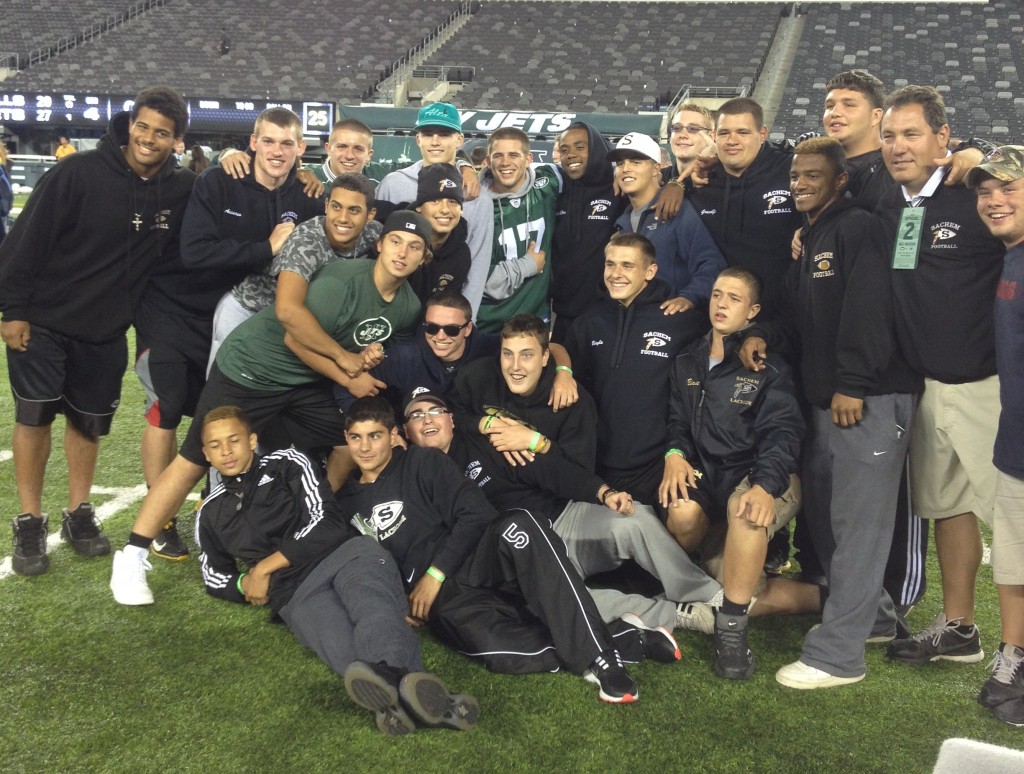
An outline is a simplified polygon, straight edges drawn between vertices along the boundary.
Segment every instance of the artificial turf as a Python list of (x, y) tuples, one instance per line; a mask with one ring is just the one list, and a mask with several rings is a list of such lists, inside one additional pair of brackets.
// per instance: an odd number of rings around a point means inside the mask
[[(774, 670), (797, 657), (803, 633), (816, 621), (813, 616), (754, 620), (750, 637), (759, 665), (752, 680), (739, 684), (712, 676), (710, 636), (679, 631), (684, 660), (670, 667), (647, 662), (632, 669), (641, 689), (635, 705), (613, 706), (599, 702), (594, 687), (571, 675), (495, 676), (422, 634), (425, 663), (457, 691), (475, 693), (481, 704), (481, 721), (474, 732), (422, 731), (398, 740), (381, 736), (368, 713), (350, 703), (339, 680), (313, 654), (297, 645), (284, 627), (268, 624), (266, 611), (219, 601), (205, 595), (195, 558), (177, 564), (154, 558), (150, 581), (157, 603), (140, 609), (117, 606), (109, 593), (110, 558), (82, 559), (63, 544), (51, 552), (50, 573), (37, 578), (0, 577), (0, 770), (5, 772), (110, 771), (316, 772), (323, 771), (431, 772), (478, 771), (927, 772), (932, 770), (942, 740), (956, 735), (1024, 750), (1024, 731), (1002, 725), (976, 704), (975, 694), (986, 677), (985, 663), (915, 668), (887, 662), (882, 645), (868, 648), (868, 677), (860, 684), (824, 691), (793, 691), (774, 682)], [(96, 485), (110, 491), (142, 484), (137, 442), (142, 428), (142, 393), (130, 370), (112, 433), (102, 444)], [(979, 578), (978, 620), (987, 654), (998, 644), (998, 608), (988, 566)], [(57, 532), (65, 489), (59, 418), (44, 501)], [(932, 556), (929, 566), (930, 591), (910, 617), (915, 629), (928, 624), (939, 608), (938, 573)], [(0, 454), (0, 499), (8, 516), (18, 513), (12, 461)], [(0, 449), (8, 448), (14, 409), (3, 373), (0, 396)], [(136, 507), (118, 513), (104, 524), (116, 548), (126, 540)], [(180, 529), (191, 544), (191, 504), (182, 510)], [(6, 526), (0, 534), (0, 555), (10, 556), (12, 538)], [(98, 494), (97, 506), (116, 495)]]

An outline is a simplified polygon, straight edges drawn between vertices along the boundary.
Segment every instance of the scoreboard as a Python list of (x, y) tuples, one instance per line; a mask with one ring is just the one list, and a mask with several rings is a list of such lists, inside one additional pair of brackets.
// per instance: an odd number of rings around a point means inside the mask
[[(132, 97), (109, 95), (89, 95), (69, 93), (0, 92), (0, 124), (23, 125), (54, 129), (92, 127), (105, 128), (111, 117), (120, 112), (130, 110), (134, 103)], [(334, 122), (336, 104), (328, 102), (281, 101), (189, 98), (186, 102), (190, 118), (190, 131), (211, 132), (251, 133), (256, 118), (264, 109), (272, 107), (286, 107), (300, 116), (303, 126), (303, 134), (309, 136), (328, 135)]]

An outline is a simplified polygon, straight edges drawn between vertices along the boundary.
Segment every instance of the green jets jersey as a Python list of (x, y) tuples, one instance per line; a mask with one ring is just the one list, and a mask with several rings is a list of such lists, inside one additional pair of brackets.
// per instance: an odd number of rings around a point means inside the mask
[(536, 242), (537, 248), (545, 253), (545, 264), (541, 273), (526, 278), (506, 296), (497, 298), (485, 291), (477, 317), (477, 328), (486, 332), (499, 332), (505, 321), (516, 314), (532, 313), (546, 320), (550, 317), (549, 287), (551, 272), (551, 246), (554, 227), (555, 204), (561, 185), (559, 173), (551, 166), (529, 167), (525, 186), (516, 194), (488, 194), (493, 198), (494, 218), (494, 237), (489, 274), (502, 262), (525, 258), (530, 242)]

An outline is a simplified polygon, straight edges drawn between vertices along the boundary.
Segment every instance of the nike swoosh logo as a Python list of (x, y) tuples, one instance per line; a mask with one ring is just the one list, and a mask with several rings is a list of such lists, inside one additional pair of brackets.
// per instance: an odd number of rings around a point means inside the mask
[(407, 579), (407, 583), (411, 583), (413, 578), (415, 574), (415, 570), (413, 570), (410, 574), (409, 578)]
[(884, 454), (888, 452), (886, 451), (877, 451), (873, 452), (874, 457), (875, 456), (879, 456)]

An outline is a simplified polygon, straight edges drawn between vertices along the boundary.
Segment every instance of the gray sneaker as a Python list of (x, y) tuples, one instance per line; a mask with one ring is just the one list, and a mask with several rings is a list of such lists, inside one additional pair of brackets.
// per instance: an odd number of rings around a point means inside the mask
[(941, 660), (948, 660), (961, 663), (977, 663), (984, 659), (984, 652), (980, 645), (980, 633), (977, 627), (972, 625), (970, 632), (964, 635), (957, 630), (961, 619), (948, 620), (943, 613), (939, 613), (935, 620), (931, 625), (912, 637), (892, 641), (887, 648), (887, 654), (890, 659), (909, 664), (922, 665)]
[(715, 612), (710, 604), (703, 602), (696, 602), (692, 603), (681, 603), (676, 606), (676, 628), (697, 631), (707, 634), (713, 634), (715, 630)]
[(732, 616), (719, 611), (715, 619), (714, 637), (715, 659), (713, 670), (717, 676), (735, 680), (747, 680), (752, 676), (756, 665), (756, 660), (748, 645), (747, 630), (749, 620), (748, 616)]

